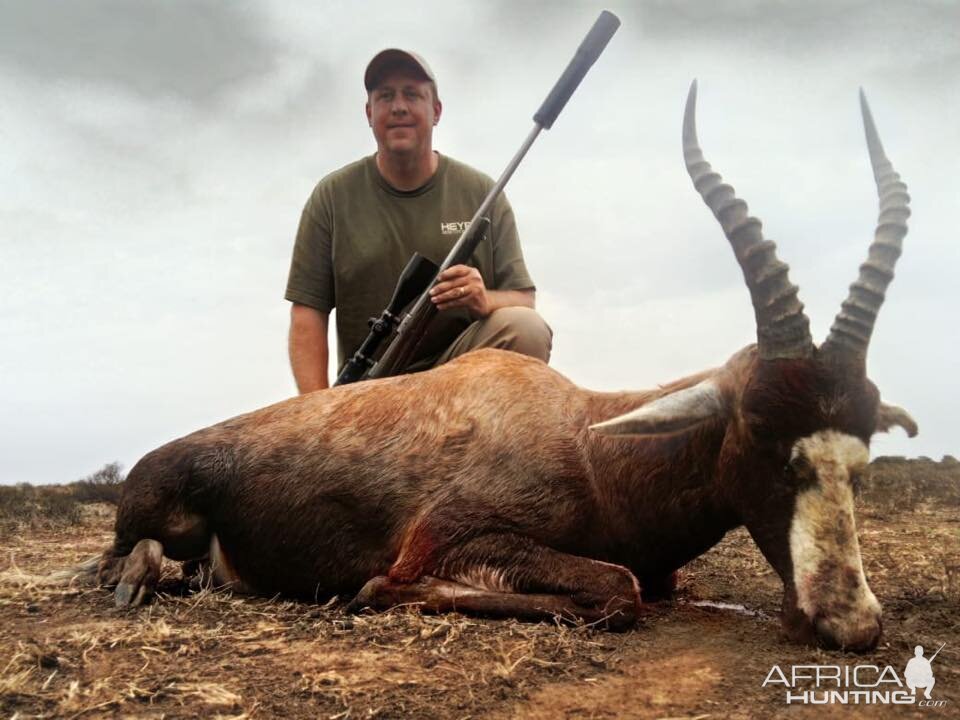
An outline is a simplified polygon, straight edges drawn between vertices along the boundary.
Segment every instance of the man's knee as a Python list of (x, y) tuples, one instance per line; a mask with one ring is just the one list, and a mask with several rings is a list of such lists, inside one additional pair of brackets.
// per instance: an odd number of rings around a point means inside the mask
[(532, 308), (518, 306), (497, 309), (484, 320), (484, 335), (497, 340), (489, 346), (510, 350), (549, 362), (552, 346), (552, 330), (539, 314)]

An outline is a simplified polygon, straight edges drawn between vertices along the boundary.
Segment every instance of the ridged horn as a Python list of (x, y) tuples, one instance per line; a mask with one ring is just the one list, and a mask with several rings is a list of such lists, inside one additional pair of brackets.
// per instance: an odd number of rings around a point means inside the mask
[(763, 237), (761, 221), (748, 215), (747, 203), (736, 197), (733, 187), (722, 182), (722, 177), (705, 161), (697, 139), (696, 126), (696, 105), (697, 83), (694, 79), (687, 98), (683, 126), (683, 148), (686, 167), (695, 187), (720, 223), (733, 249), (749, 289), (756, 319), (759, 356), (763, 359), (811, 357), (814, 349), (809, 329), (809, 323), (798, 296), (798, 287), (790, 283), (788, 275), (789, 267), (777, 258), (775, 243)]
[(894, 275), (894, 267), (902, 251), (902, 241), (907, 232), (906, 220), (910, 215), (908, 189), (885, 155), (865, 94), (861, 88), (860, 101), (868, 149), (879, 198), (879, 217), (874, 239), (869, 249), (867, 260), (860, 266), (859, 277), (850, 287), (849, 293), (841, 308), (821, 349), (823, 353), (865, 364), (868, 346), (879, 309), (884, 300), (886, 290)]

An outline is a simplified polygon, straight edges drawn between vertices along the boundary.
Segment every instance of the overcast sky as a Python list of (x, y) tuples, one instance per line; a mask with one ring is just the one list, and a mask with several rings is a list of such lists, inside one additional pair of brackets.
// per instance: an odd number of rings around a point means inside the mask
[(858, 110), (857, 89), (865, 87), (888, 154), (913, 196), (910, 232), (870, 347), (869, 372), (887, 400), (906, 406), (920, 423), (920, 437), (876, 436), (873, 454), (957, 455), (957, 310), (960, 297), (957, 226), (960, 143), (960, 5), (952, 0), (916, 2), (742, 0), (705, 2), (211, 2), (163, 0), (0, 1), (0, 441), (0, 482), (67, 482), (116, 459), (129, 468), (144, 452), (195, 429), (294, 394), (286, 353), (288, 306), (283, 295), (293, 237), (304, 201), (320, 176), (375, 150), (363, 113), (362, 69), (375, 52), (390, 45), (418, 50), (438, 75), (444, 110), (434, 147), (497, 176), (532, 126), (532, 115), (602, 7), (620, 15), (622, 27), (549, 133), (543, 133), (508, 187), (541, 311), (555, 329), (554, 366), (582, 385), (599, 389), (644, 388), (721, 362), (755, 338), (749, 297), (726, 239), (687, 179), (679, 149), (682, 107), (691, 78), (700, 78), (699, 127), (704, 153), (758, 215), (798, 284), (818, 342), (824, 337), (872, 238), (878, 208)]

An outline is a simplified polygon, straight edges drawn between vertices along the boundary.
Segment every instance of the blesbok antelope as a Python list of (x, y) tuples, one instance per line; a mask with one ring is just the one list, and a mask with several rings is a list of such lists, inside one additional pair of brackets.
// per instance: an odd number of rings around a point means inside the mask
[(560, 616), (628, 628), (640, 612), (641, 588), (648, 594), (670, 591), (674, 571), (718, 542), (731, 529), (744, 524), (784, 583), (783, 625), (792, 638), (858, 650), (874, 647), (881, 633), (881, 608), (864, 577), (853, 514), (853, 487), (868, 462), (868, 444), (873, 433), (899, 424), (912, 436), (917, 428), (905, 411), (885, 404), (864, 371), (868, 342), (906, 231), (909, 197), (883, 152), (865, 100), (861, 97), (868, 147), (881, 203), (874, 243), (824, 343), (816, 348), (795, 285), (745, 204), (704, 160), (695, 134), (695, 82), (687, 99), (683, 129), (684, 157), (695, 186), (722, 226), (746, 278), (756, 317), (757, 343), (738, 352), (724, 365), (649, 391), (604, 393), (581, 389), (540, 361), (497, 349), (474, 352), (432, 371), (339, 387), (297, 397), (193, 433), (147, 454), (130, 472), (118, 511), (115, 543), (100, 560), (99, 579), (115, 589), (117, 606), (137, 605), (154, 590), (162, 557), (184, 561), (209, 556), (215, 581), (240, 591), (310, 598), (353, 596), (352, 606), (382, 609), (401, 603), (420, 603), (425, 609), (533, 619)]

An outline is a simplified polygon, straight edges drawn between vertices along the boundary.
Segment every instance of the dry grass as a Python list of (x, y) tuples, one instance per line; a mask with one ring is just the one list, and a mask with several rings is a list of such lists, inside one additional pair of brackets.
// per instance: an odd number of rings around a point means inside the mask
[(0, 486), (0, 538), (24, 529), (39, 530), (82, 524), (90, 515), (85, 506), (105, 503), (116, 505), (119, 501), (124, 479), (119, 463), (109, 463), (90, 475), (67, 485), (50, 485), (34, 486), (24, 483), (13, 486)]
[[(772, 663), (843, 661), (835, 654), (782, 644), (776, 630), (781, 584), (742, 529), (684, 570), (678, 601), (651, 606), (637, 631), (623, 634), (604, 633), (587, 627), (480, 620), (457, 615), (427, 616), (408, 606), (380, 614), (346, 616), (336, 603), (318, 606), (266, 598), (247, 598), (206, 589), (193, 593), (185, 588), (178, 566), (166, 563), (157, 601), (136, 611), (116, 611), (107, 592), (77, 584), (53, 587), (36, 582), (34, 574), (77, 563), (102, 550), (111, 540), (112, 509), (88, 505), (79, 526), (22, 526), (2, 539), (0, 597), (0, 716), (21, 718), (168, 717), (272, 718), (689, 717), (787, 717), (784, 705), (759, 686)], [(936, 694), (960, 702), (960, 517), (954, 506), (927, 495), (909, 510), (863, 502), (860, 525), (864, 560), (871, 585), (885, 606), (885, 641), (869, 660), (901, 667), (916, 644), (945, 647), (938, 661)], [(743, 614), (692, 604), (701, 599), (743, 604), (754, 614)], [(844, 716), (873, 717), (873, 713), (847, 708)], [(896, 718), (911, 717), (911, 708), (897, 708)]]
[[(54, 588), (30, 581), (29, 574), (0, 587), (0, 608), (27, 634), (14, 640), (0, 632), (0, 647), (10, 652), (0, 671), (0, 712), (16, 709), (47, 717), (74, 717), (106, 713), (175, 716), (188, 707), (192, 713), (226, 717), (276, 716), (355, 717), (434, 716), (444, 704), (469, 710), (523, 692), (537, 678), (576, 677), (578, 665), (595, 666), (581, 655), (589, 650), (600, 657), (616, 650), (609, 636), (584, 628), (492, 622), (456, 616), (422, 616), (415, 608), (403, 607), (386, 613), (346, 616), (334, 605), (319, 607), (278, 600), (240, 597), (209, 590), (184, 594), (177, 568), (171, 564), (164, 567), (163, 591), (154, 604), (135, 612), (113, 610), (106, 592), (73, 586)], [(44, 628), (24, 617), (56, 619), (56, 627)]]

